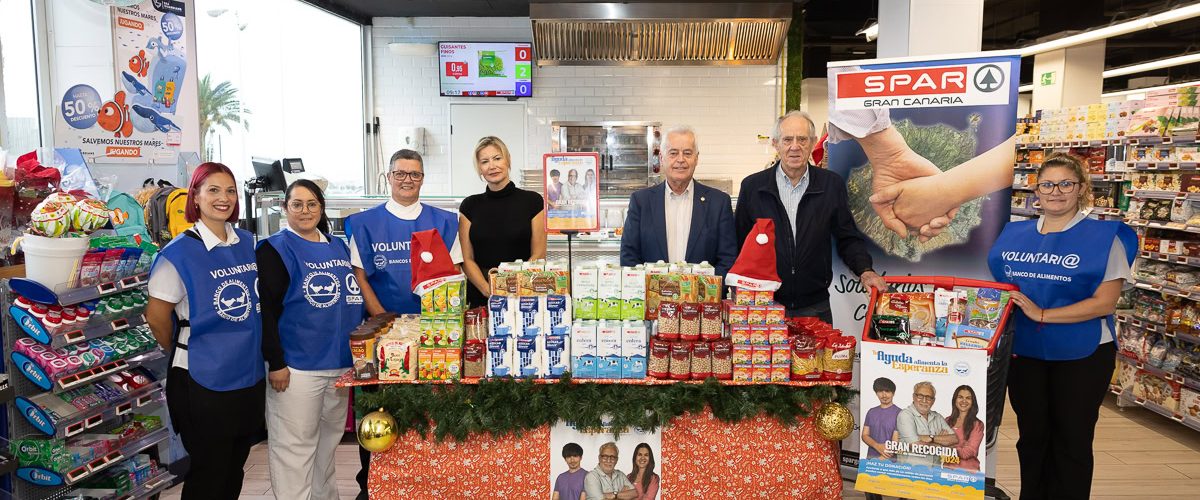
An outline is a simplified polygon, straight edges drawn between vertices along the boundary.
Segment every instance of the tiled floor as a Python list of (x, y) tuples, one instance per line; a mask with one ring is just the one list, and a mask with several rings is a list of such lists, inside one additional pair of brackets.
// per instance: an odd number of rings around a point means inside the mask
[[(1091, 497), (1097, 500), (1179, 498), (1194, 497), (1200, 489), (1200, 434), (1141, 408), (1117, 408), (1114, 397), (1110, 396), (1101, 410), (1095, 445), (1096, 466)], [(1015, 499), (1019, 494), (1020, 484), (1015, 445), (1017, 435), (1015, 415), (1007, 408), (998, 443), (997, 483)], [(273, 499), (268, 471), (265, 443), (254, 448), (247, 463), (242, 499)], [(353, 499), (358, 492), (354, 477), (358, 469), (356, 444), (344, 444), (339, 447), (336, 458), (338, 483), (342, 499)], [(863, 494), (853, 491), (852, 483), (846, 483), (844, 498), (863, 498)], [(178, 486), (165, 494), (162, 500), (178, 500), (180, 491)]]

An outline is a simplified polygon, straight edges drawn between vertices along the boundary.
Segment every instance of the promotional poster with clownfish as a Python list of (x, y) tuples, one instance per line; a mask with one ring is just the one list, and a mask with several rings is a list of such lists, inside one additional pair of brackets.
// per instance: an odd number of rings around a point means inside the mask
[(189, 84), (186, 47), (184, 2), (176, 0), (156, 0), (128, 7), (113, 7), (109, 9), (113, 28), (114, 68), (113, 94), (105, 95), (89, 84), (76, 84), (64, 93), (60, 109), (63, 123), (76, 132), (67, 135), (60, 146), (81, 148), (85, 156), (115, 158), (168, 158), (178, 152), (183, 130), (181, 124), (194, 123), (176, 116), (180, 97), (195, 91), (194, 76)]

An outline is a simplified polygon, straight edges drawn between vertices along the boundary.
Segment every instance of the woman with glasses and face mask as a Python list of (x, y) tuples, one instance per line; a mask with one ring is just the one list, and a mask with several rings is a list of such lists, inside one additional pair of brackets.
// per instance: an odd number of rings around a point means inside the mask
[[(543, 198), (537, 193), (517, 188), (511, 177), (511, 158), (506, 145), (497, 137), (489, 136), (481, 139), (475, 148), (475, 163), (479, 174), (487, 184), (484, 193), (468, 196), (459, 206), (459, 239), (462, 243), (464, 271), (470, 283), (467, 297), (470, 307), (485, 306), (491, 293), (487, 272), (503, 262), (541, 259), (545, 257), (547, 240), (543, 212)], [(563, 203), (567, 198), (567, 185), (564, 185), (558, 201)]]
[(1022, 498), (1085, 499), (1089, 497), (1093, 466), (1092, 444), (1098, 413), (1114, 368), (1116, 350), (1113, 319), (1116, 302), (1131, 276), (1130, 268), (1138, 248), (1137, 234), (1121, 221), (1101, 221), (1087, 218), (1092, 188), (1082, 159), (1066, 153), (1049, 154), (1038, 170), (1036, 190), (1043, 214), (1039, 219), (1009, 223), (999, 235), (987, 259), (995, 280), (1018, 285), (1021, 291), (1010, 294), (1015, 310), (1014, 355), (1008, 377), (1009, 394), (1020, 434), (1017, 447), (1020, 464)]
[(269, 367), (266, 407), (272, 490), (279, 499), (337, 500), (338, 489), (334, 474), (334, 452), (344, 433), (350, 390), (335, 388), (335, 382), (352, 364), (349, 343), (349, 333), (361, 323), (364, 314), (363, 297), (351, 265), (349, 249), (343, 241), (330, 235), (323, 194), (316, 184), (308, 180), (297, 180), (286, 189), (284, 205), (287, 227), (259, 243), (256, 253), (260, 279), (258, 287), (261, 299), (264, 355)]

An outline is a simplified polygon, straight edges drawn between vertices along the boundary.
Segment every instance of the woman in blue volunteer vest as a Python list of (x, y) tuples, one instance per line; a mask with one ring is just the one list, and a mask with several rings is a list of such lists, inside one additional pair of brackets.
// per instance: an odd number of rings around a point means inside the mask
[(177, 236), (160, 251), (152, 267), (148, 285), (149, 302), (145, 314), (156, 339), (171, 358), (166, 390), (169, 415), (191, 459), (181, 495), (186, 500), (237, 499), (241, 490), (244, 463), (263, 425), (265, 386), (254, 245), (254, 236), (231, 225), (238, 220), (238, 192), (233, 174), (227, 166), (212, 162), (199, 165), (190, 181), (185, 216), (194, 226)]
[(988, 255), (988, 264), (995, 280), (1018, 285), (1021, 291), (1011, 293), (1015, 311), (1014, 355), (1008, 378), (1010, 402), (1016, 414), (1020, 437), (1016, 446), (1020, 463), (1021, 499), (1088, 499), (1093, 469), (1092, 443), (1099, 410), (1113, 372), (1116, 354), (1113, 315), (1121, 291), (1130, 277), (1130, 267), (1138, 249), (1137, 233), (1120, 221), (1097, 221), (1087, 217), (1092, 187), (1082, 159), (1062, 153), (1048, 156), (1037, 171), (1037, 191), (1044, 214), (1039, 219), (1008, 223)]
[(336, 380), (350, 368), (349, 334), (364, 319), (363, 297), (349, 261), (349, 249), (342, 240), (330, 236), (323, 194), (316, 184), (308, 180), (297, 180), (286, 189), (284, 205), (288, 226), (260, 243), (257, 250), (262, 310), (264, 354), (268, 363), (267, 420), (271, 482), (276, 497), (321, 500), (337, 500), (338, 489), (334, 474), (334, 452), (344, 433), (350, 390), (335, 387)]

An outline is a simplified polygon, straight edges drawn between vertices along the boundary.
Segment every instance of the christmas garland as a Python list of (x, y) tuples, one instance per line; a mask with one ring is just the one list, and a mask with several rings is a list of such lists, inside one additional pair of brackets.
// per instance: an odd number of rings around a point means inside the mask
[(361, 414), (383, 408), (395, 418), (399, 436), (415, 429), (424, 439), (433, 427), (434, 438), (439, 442), (448, 437), (461, 442), (473, 434), (503, 435), (531, 430), (562, 420), (572, 422), (579, 430), (596, 431), (607, 429), (617, 435), (630, 429), (654, 430), (685, 413), (702, 411), (707, 405), (717, 419), (731, 423), (765, 414), (790, 427), (826, 400), (846, 404), (856, 391), (834, 386), (797, 387), (765, 384), (761, 385), (725, 386), (711, 378), (702, 384), (680, 384), (654, 386), (573, 382), (567, 376), (558, 384), (534, 384), (532, 380), (492, 379), (481, 381), (478, 385), (390, 384), (380, 386), (377, 392), (356, 392), (355, 408)]

